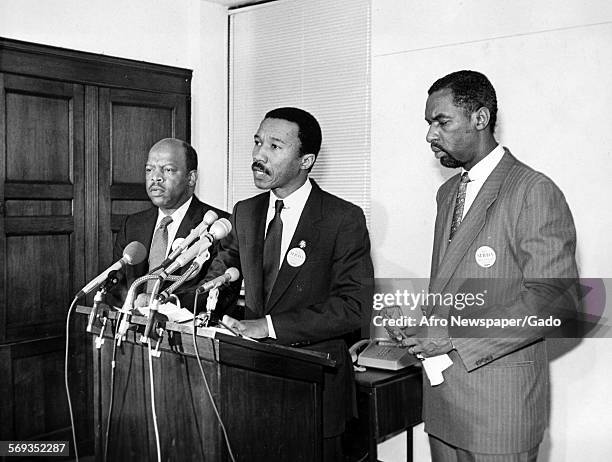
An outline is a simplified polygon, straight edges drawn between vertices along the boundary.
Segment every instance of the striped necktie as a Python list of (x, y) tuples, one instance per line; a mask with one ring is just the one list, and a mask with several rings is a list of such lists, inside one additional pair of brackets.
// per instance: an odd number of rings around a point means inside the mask
[(455, 234), (462, 220), (466, 194), (467, 184), (470, 180), (468, 174), (468, 172), (464, 172), (461, 177), (456, 198), (449, 238), (449, 242), (451, 241)]
[[(167, 226), (174, 220), (169, 216), (165, 216), (161, 221), (154, 234), (151, 245), (149, 255), (149, 271), (159, 266), (164, 260), (167, 254), (168, 240), (168, 233)], [(147, 293), (151, 293), (155, 282), (154, 280), (147, 282)]]
[(263, 262), (264, 303), (266, 303), (271, 292), (279, 270), (280, 255), (282, 235), (283, 225), (281, 214), (284, 204), (282, 200), (276, 200), (275, 205), (275, 214), (273, 218), (269, 223), (264, 243)]

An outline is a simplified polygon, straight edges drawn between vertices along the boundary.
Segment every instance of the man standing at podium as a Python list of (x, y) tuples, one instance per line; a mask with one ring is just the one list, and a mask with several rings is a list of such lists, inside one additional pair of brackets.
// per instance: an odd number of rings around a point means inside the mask
[[(166, 257), (174, 240), (185, 237), (201, 222), (207, 210), (213, 210), (220, 218), (229, 217), (228, 213), (201, 202), (194, 194), (197, 177), (197, 154), (193, 147), (184, 141), (173, 138), (166, 138), (155, 143), (149, 152), (145, 167), (146, 191), (154, 207), (126, 217), (116, 238), (114, 249), (114, 260), (121, 258), (125, 246), (132, 241), (141, 242), (149, 252), (149, 258), (139, 265), (127, 266), (120, 296), (123, 301), (132, 282), (160, 264)], [(148, 291), (153, 288), (145, 286), (145, 293), (140, 294), (136, 302), (136, 306), (147, 306), (149, 301)], [(193, 290), (192, 293), (181, 297), (182, 304), (190, 309), (193, 302)], [(216, 246), (210, 248), (211, 258), (202, 269), (201, 275), (205, 275), (208, 265), (216, 253)], [(195, 282), (186, 284), (182, 291), (189, 292), (189, 287), (193, 287)]]
[(233, 227), (231, 234), (220, 243), (219, 254), (211, 265), (207, 279), (220, 275), (229, 267), (236, 266), (244, 277), (246, 303), (245, 320), (240, 321), (225, 315), (224, 320), (227, 325), (252, 338), (270, 339), (284, 345), (303, 346), (313, 350), (329, 353), (340, 366), (335, 371), (326, 374), (323, 401), (324, 460), (342, 460), (341, 436), (346, 418), (353, 416), (354, 402), (354, 387), (352, 369), (344, 337), (360, 329), (363, 319), (369, 320), (372, 300), (373, 275), (369, 237), (363, 212), (359, 207), (324, 191), (308, 177), (318, 155), (321, 143), (321, 130), (317, 120), (309, 113), (298, 108), (284, 107), (268, 112), (254, 136), (252, 167), (254, 182), (257, 187), (268, 191), (236, 204), (231, 219)]

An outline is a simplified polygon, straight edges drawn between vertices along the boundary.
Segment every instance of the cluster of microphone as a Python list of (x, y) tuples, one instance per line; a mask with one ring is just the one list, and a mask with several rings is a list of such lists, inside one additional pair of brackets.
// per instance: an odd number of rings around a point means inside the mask
[[(219, 219), (217, 214), (210, 209), (204, 216), (202, 222), (194, 228), (190, 232), (184, 239), (176, 239), (168, 256), (157, 268), (151, 268), (148, 274), (134, 281), (128, 291), (122, 311), (126, 321), (127, 314), (133, 307), (137, 286), (152, 280), (159, 281), (154, 287), (159, 288), (164, 281), (171, 280), (175, 282), (158, 294), (154, 289), (149, 307), (149, 319), (143, 337), (146, 340), (153, 323), (153, 319), (160, 303), (166, 303), (173, 292), (177, 289), (186, 281), (195, 277), (199, 272), (205, 262), (210, 258), (209, 249), (214, 243), (227, 236), (231, 231), (232, 227), (230, 221), (224, 218)], [(125, 247), (121, 258), (92, 280), (77, 293), (76, 298), (80, 298), (96, 289), (100, 292), (106, 292), (119, 281), (118, 272), (126, 267), (140, 264), (147, 258), (148, 252), (144, 245), (137, 241), (132, 241)], [(236, 281), (239, 277), (239, 271), (234, 267), (227, 269), (225, 273), (201, 285), (195, 289), (200, 294), (212, 290), (230, 282)], [(94, 302), (88, 329), (97, 315), (97, 303)], [(180, 277), (170, 275), (190, 264)]]

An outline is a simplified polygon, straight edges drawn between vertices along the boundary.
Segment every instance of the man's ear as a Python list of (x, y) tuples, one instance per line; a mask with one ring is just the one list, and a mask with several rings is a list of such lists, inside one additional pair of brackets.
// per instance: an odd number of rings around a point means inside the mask
[(490, 120), (490, 112), (488, 108), (483, 106), (473, 113), (473, 117), (475, 122), (475, 126), (477, 130), (483, 130), (488, 127)]
[(195, 187), (197, 180), (198, 175), (197, 170), (191, 170), (188, 174), (188, 183), (190, 187)]
[(299, 158), (301, 159), (301, 163), (300, 168), (306, 170), (310, 170), (314, 164), (317, 157), (313, 154), (304, 154)]

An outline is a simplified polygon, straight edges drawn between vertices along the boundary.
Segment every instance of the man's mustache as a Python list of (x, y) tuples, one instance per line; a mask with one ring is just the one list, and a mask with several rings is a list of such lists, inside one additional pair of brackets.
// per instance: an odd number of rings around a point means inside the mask
[(264, 164), (259, 161), (254, 161), (251, 166), (251, 169), (254, 171), (259, 171), (264, 173), (268, 175), (270, 174), (269, 170), (266, 168)]

